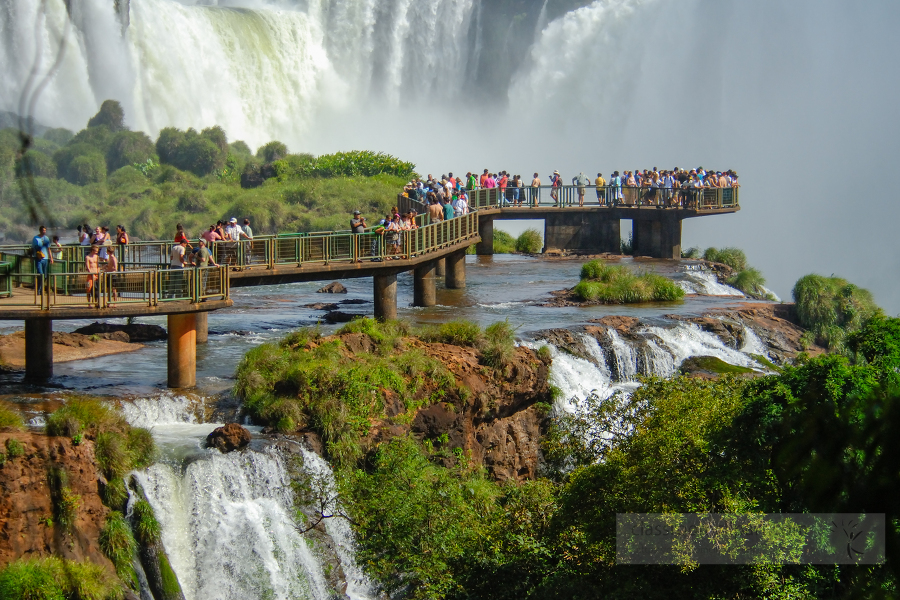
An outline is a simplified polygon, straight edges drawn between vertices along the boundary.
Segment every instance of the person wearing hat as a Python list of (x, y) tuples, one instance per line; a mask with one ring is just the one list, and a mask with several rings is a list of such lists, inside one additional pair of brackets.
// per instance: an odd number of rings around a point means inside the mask
[(554, 170), (553, 174), (550, 178), (551, 184), (551, 190), (550, 195), (554, 202), (554, 206), (559, 206), (559, 191), (562, 185), (562, 180), (560, 174), (558, 170)]
[(353, 234), (360, 234), (364, 233), (364, 230), (368, 227), (365, 221), (365, 218), (361, 217), (361, 214), (359, 210), (355, 210), (353, 213), (353, 217), (350, 222), (350, 228)]

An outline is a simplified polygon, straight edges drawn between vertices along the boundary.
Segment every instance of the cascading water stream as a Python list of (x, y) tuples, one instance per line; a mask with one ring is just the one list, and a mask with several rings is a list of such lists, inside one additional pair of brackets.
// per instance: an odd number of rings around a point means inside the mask
[[(296, 528), (294, 502), (284, 451), (273, 444), (252, 444), (251, 448), (226, 454), (201, 447), (206, 436), (217, 424), (197, 424), (196, 400), (166, 395), (123, 404), (123, 411), (132, 424), (150, 428), (162, 453), (161, 461), (135, 475), (161, 524), (163, 544), (188, 600), (264, 598), (324, 600), (334, 597), (321, 557), (315, 551), (308, 535), (301, 535)], [(353, 540), (348, 526), (326, 520), (325, 525), (334, 542), (348, 583), (346, 594), (351, 598), (369, 598), (370, 585), (353, 560)], [(301, 451), (305, 471), (330, 481), (331, 473), (326, 462), (309, 451)]]

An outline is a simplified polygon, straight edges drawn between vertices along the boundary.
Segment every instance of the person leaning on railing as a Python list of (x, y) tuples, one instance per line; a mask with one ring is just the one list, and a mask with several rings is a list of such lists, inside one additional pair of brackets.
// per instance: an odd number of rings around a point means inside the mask
[(87, 301), (89, 305), (92, 301), (99, 301), (99, 288), (98, 283), (100, 271), (99, 262), (100, 244), (95, 243), (91, 245), (90, 251), (85, 257), (85, 266), (86, 278), (85, 280)]
[(208, 277), (208, 267), (216, 267), (220, 266), (214, 260), (211, 252), (206, 246), (205, 240), (202, 237), (199, 241), (199, 246), (197, 251), (194, 255), (194, 266), (198, 269), (200, 276), (200, 294), (207, 294), (206, 286)]

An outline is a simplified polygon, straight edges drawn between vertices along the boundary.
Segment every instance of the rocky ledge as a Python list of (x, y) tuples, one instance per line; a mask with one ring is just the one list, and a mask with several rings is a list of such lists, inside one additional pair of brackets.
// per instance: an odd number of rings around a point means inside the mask
[[(66, 362), (130, 352), (143, 348), (141, 344), (132, 342), (128, 334), (121, 332), (115, 332), (92, 334), (53, 332), (53, 359), (54, 363)], [(25, 368), (25, 336), (24, 331), (20, 331), (0, 337), (0, 365), (10, 370), (20, 370)]]

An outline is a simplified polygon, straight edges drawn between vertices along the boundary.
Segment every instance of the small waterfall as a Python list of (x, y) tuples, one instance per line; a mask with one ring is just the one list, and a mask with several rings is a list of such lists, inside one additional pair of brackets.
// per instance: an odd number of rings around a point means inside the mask
[[(203, 423), (200, 401), (184, 396), (165, 394), (158, 397), (122, 403), (122, 409), (130, 424), (150, 428), (161, 452), (161, 462), (135, 474), (161, 525), (163, 544), (188, 600), (242, 600), (248, 598), (267, 598), (291, 600), (324, 600), (344, 596), (329, 583), (321, 557), (315, 552), (312, 534), (300, 534), (296, 527), (294, 497), (287, 463), (290, 452), (272, 443), (259, 450), (256, 441), (247, 449), (226, 454), (202, 447), (206, 436), (217, 424)], [(354, 600), (373, 598), (372, 586), (354, 560), (352, 531), (343, 519), (325, 519), (326, 534), (332, 539), (347, 582), (346, 596)], [(333, 485), (333, 475), (325, 460), (302, 448), (303, 470)]]
[(740, 351), (746, 354), (753, 354), (768, 357), (768, 351), (765, 345), (753, 329), (745, 325), (744, 328), (744, 341)]
[(633, 380), (638, 373), (637, 355), (633, 346), (624, 341), (614, 329), (609, 329), (608, 334), (611, 340), (616, 368), (617, 375), (619, 380)]
[(659, 327), (648, 327), (647, 332), (657, 336), (671, 353), (674, 359), (673, 364), (673, 369), (689, 356), (714, 356), (730, 364), (754, 368), (758, 368), (757, 364), (753, 359), (742, 352), (728, 347), (716, 336), (700, 329), (696, 324), (680, 322), (671, 328)]
[(682, 279), (677, 279), (676, 283), (689, 294), (697, 294), (715, 296), (745, 296), (739, 289), (719, 283), (715, 274), (709, 271), (698, 269), (687, 269), (684, 273)]

